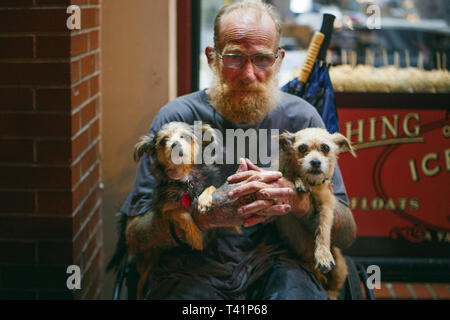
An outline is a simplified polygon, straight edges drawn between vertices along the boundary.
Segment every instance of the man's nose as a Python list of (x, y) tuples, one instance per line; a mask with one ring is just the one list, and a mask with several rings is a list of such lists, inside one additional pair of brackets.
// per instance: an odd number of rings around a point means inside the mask
[(238, 80), (240, 80), (244, 83), (248, 84), (256, 81), (255, 67), (249, 58), (246, 62), (241, 68), (240, 79)]

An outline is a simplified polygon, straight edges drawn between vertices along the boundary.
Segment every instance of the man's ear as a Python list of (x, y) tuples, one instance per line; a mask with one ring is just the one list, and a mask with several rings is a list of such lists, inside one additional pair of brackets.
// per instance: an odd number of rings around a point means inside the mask
[(207, 46), (205, 50), (205, 54), (207, 58), (208, 64), (210, 65), (214, 62), (215, 54), (215, 49), (211, 46)]
[(135, 150), (133, 155), (134, 161), (138, 162), (142, 156), (146, 153), (150, 155), (154, 155), (156, 148), (156, 136), (152, 135), (150, 136), (144, 136), (140, 137), (139, 141), (135, 146)]
[(351, 142), (343, 135), (339, 133), (334, 133), (333, 135), (332, 133), (333, 142), (337, 145), (339, 149), (339, 153), (345, 152), (349, 152), (355, 157), (357, 157), (353, 147), (351, 144)]

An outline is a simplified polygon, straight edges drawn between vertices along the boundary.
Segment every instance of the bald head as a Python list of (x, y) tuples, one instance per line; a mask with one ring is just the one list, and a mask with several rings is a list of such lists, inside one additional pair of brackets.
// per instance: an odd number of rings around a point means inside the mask
[[(224, 42), (226, 44), (231, 36), (234, 40), (240, 38), (244, 41), (253, 41), (252, 36), (263, 37), (269, 37), (275, 39), (274, 44), (274, 49), (278, 47), (281, 34), (281, 20), (278, 14), (272, 6), (260, 0), (242, 0), (223, 7), (217, 14), (214, 25), (214, 43), (216, 48), (223, 49)], [(247, 32), (248, 34), (246, 39)]]

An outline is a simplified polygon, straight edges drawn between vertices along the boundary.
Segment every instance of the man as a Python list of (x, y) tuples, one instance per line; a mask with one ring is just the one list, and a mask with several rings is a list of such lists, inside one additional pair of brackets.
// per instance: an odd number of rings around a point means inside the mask
[[(243, 182), (227, 196), (234, 199), (253, 193), (257, 200), (240, 207), (233, 221), (210, 214), (195, 216), (195, 221), (202, 230), (215, 232), (215, 236), (203, 251), (196, 251), (180, 244), (184, 241), (182, 232), (174, 232), (169, 225), (152, 223), (151, 218), (144, 218), (155, 181), (149, 169), (150, 158), (146, 156), (141, 160), (133, 190), (122, 207), (121, 211), (140, 220), (130, 234), (146, 231), (149, 246), (168, 245), (174, 247), (165, 251), (152, 271), (145, 298), (153, 299), (326, 299), (326, 294), (313, 272), (299, 262), (289, 249), (284, 246), (273, 224), (263, 222), (275, 215), (293, 214), (311, 228), (315, 227), (316, 221), (307, 221), (303, 216), (315, 210), (309, 195), (297, 192), (292, 182), (283, 177), (280, 172), (266, 170), (246, 159), (235, 159), (239, 167), (236, 173), (228, 178), (229, 183)], [(322, 120), (313, 107), (300, 98), (283, 93), (278, 89), (277, 76), (285, 51), (279, 48), (281, 25), (280, 19), (272, 7), (259, 0), (246, 0), (226, 6), (220, 10), (215, 20), (214, 47), (208, 46), (205, 52), (215, 77), (214, 83), (210, 89), (179, 97), (162, 108), (154, 120), (150, 132), (154, 133), (165, 123), (172, 121), (181, 121), (193, 124), (195, 120), (209, 123), (223, 133), (228, 129), (276, 129), (294, 132), (306, 127), (324, 127)], [(337, 167), (333, 180), (334, 192), (339, 201), (335, 213), (333, 245), (346, 249), (353, 241), (355, 236), (355, 226), (340, 172)], [(219, 227), (231, 225), (243, 226), (241, 235)]]

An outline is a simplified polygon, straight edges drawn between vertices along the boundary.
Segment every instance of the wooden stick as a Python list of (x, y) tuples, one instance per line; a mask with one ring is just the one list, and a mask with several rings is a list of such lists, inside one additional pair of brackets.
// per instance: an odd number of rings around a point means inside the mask
[(439, 52), (436, 52), (436, 58), (437, 66), (437, 70), (441, 70), (441, 56)]
[(423, 52), (419, 51), (418, 60), (418, 67), (421, 71), (422, 70), (424, 69), (423, 62)]
[(408, 68), (410, 68), (410, 55), (408, 50), (406, 48), (405, 52), (406, 66)]
[(444, 71), (447, 71), (447, 56), (445, 52), (444, 51), (442, 58), (443, 60), (442, 67)]
[(348, 63), (347, 51), (345, 49), (341, 49), (341, 64), (343, 65), (347, 65)]
[(384, 49), (382, 50), (384, 65), (386, 67), (389, 65), (387, 51), (388, 50)]
[(394, 64), (395, 68), (399, 68), (400, 66), (400, 57), (399, 52), (395, 51), (394, 54)]

